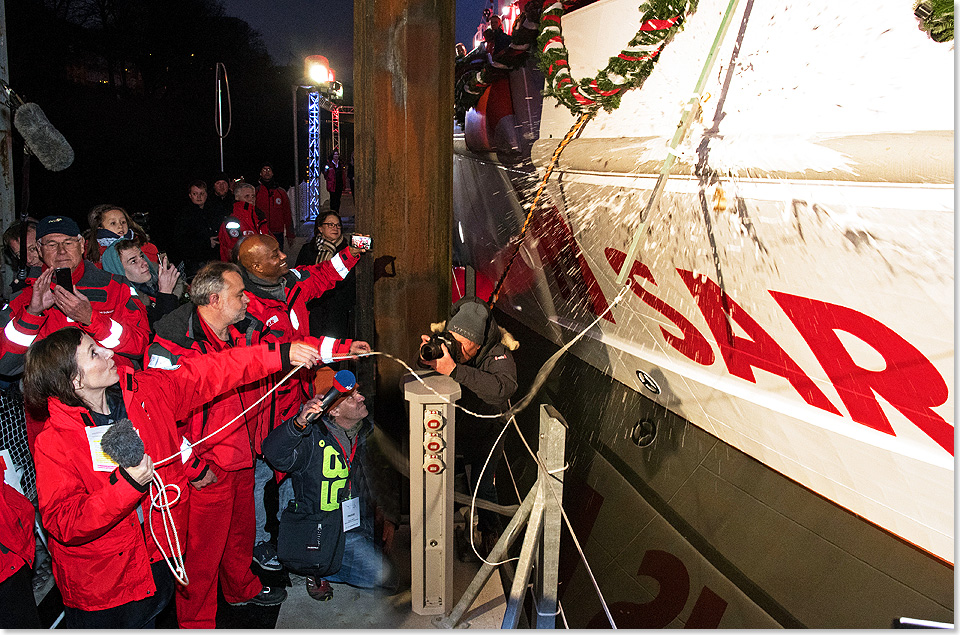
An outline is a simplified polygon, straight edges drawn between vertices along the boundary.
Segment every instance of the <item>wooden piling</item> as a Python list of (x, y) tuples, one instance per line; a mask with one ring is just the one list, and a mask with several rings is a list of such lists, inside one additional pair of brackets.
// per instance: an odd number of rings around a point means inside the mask
[[(421, 333), (428, 333), (430, 323), (445, 319), (450, 307), (451, 286), (454, 24), (454, 0), (354, 0), (354, 40), (356, 207), (357, 232), (373, 235), (373, 252), (365, 257), (358, 275), (358, 332), (377, 349), (391, 353), (412, 364), (417, 357)], [(406, 417), (400, 380), (405, 370), (394, 361), (377, 356), (375, 418), (384, 425), (396, 425)], [(360, 380), (369, 387), (374, 380), (370, 364), (362, 364)]]

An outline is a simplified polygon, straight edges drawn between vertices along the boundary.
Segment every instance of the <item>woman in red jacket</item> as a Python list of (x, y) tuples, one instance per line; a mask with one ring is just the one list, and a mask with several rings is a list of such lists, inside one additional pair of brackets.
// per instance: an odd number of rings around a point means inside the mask
[[(228, 350), (194, 358), (168, 370), (152, 369), (137, 371), (114, 364), (112, 351), (101, 346), (77, 328), (64, 328), (33, 344), (27, 354), (24, 377), (24, 398), (33, 415), (45, 423), (35, 442), (38, 499), (44, 527), (48, 532), (55, 579), (64, 599), (67, 628), (149, 628), (173, 594), (172, 578), (150, 532), (151, 522), (162, 541), (162, 521), (146, 495), (155, 470), (169, 483), (177, 484), (185, 498), (187, 477), (191, 462), (187, 451), (160, 468), (153, 465), (182, 449), (175, 422), (223, 392), (261, 378), (291, 363), (310, 367), (319, 361), (318, 350), (300, 341), (287, 347), (270, 344)], [(144, 441), (145, 453), (139, 465), (127, 469), (112, 464), (98, 448), (103, 427), (126, 418), (130, 420)], [(186, 502), (182, 500), (171, 507), (181, 546), (186, 544)]]

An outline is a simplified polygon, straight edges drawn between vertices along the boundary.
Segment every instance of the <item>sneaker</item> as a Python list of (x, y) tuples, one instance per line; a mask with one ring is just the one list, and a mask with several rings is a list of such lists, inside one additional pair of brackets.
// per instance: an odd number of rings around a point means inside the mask
[(306, 588), (309, 596), (318, 601), (326, 601), (332, 599), (333, 595), (333, 590), (330, 584), (327, 580), (320, 578), (319, 580), (314, 576), (306, 576)]
[(287, 597), (287, 592), (282, 587), (272, 587), (264, 586), (259, 594), (252, 598), (246, 601), (228, 604), (235, 606), (251, 604), (262, 606), (275, 606), (281, 604)]
[(262, 569), (270, 571), (280, 571), (282, 566), (278, 559), (276, 549), (271, 542), (264, 541), (257, 544), (253, 551), (253, 559)]

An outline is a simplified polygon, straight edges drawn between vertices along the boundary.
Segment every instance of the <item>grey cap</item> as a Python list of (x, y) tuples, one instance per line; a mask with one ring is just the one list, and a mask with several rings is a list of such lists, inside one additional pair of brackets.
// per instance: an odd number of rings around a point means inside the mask
[(484, 343), (488, 314), (488, 310), (485, 305), (477, 302), (466, 302), (459, 309), (448, 321), (446, 327), (449, 332), (459, 334), (478, 345)]

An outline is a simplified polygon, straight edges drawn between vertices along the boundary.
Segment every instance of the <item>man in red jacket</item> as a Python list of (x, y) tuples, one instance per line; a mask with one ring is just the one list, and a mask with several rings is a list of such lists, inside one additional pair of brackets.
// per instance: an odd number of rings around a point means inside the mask
[(236, 199), (232, 214), (225, 219), (220, 227), (218, 237), (220, 245), (220, 259), (224, 262), (230, 262), (232, 249), (244, 236), (269, 233), (263, 213), (256, 205), (256, 190), (253, 185), (241, 182), (235, 187), (234, 194)]
[[(293, 338), (309, 337), (309, 316), (306, 303), (318, 297), (344, 279), (366, 250), (352, 247), (319, 264), (290, 269), (277, 241), (271, 236), (254, 236), (246, 237), (239, 245), (238, 257), (249, 302), (247, 312), (266, 326), (265, 341), (290, 342)], [(312, 397), (315, 372), (302, 369), (293, 380), (278, 388), (269, 406), (263, 409), (254, 440), (254, 450), (259, 456), (263, 438), (280, 423), (296, 415), (303, 403)], [(266, 515), (263, 505), (263, 487), (273, 473), (262, 459), (257, 459), (254, 496), (257, 516), (257, 533), (254, 557), (261, 567), (270, 570), (280, 570), (280, 565), (265, 529)], [(371, 351), (367, 342), (322, 337), (319, 346), (321, 361), (326, 364)], [(280, 510), (292, 496), (289, 480), (281, 485)]]
[(287, 239), (287, 243), (292, 245), (295, 236), (288, 194), (274, 181), (274, 172), (270, 163), (264, 163), (260, 171), (259, 184), (256, 191), (256, 205), (265, 215), (269, 232), (275, 237), (278, 242), (282, 247), (285, 232)]
[[(28, 271), (27, 287), (14, 296), (10, 303), (10, 318), (0, 334), (0, 375), (17, 375), (22, 373), (26, 351), (33, 342), (67, 326), (76, 326), (91, 336), (98, 344), (119, 354), (116, 360), (118, 364), (132, 366), (131, 358), (139, 360), (149, 342), (150, 332), (145, 308), (138, 298), (134, 289), (119, 278), (100, 269), (90, 262), (83, 260), (84, 240), (75, 221), (65, 216), (47, 216), (39, 222), (36, 229), (37, 242), (43, 264), (42, 269), (32, 268)], [(55, 284), (54, 275), (57, 268), (69, 269), (73, 287), (72, 291)], [(39, 426), (28, 416), (26, 425), (31, 452)]]
[[(241, 417), (218, 435), (193, 447), (192, 460), (201, 471), (191, 483), (187, 546), (184, 556), (189, 586), (178, 586), (177, 616), (180, 628), (216, 628), (218, 581), (227, 603), (269, 606), (281, 603), (286, 597), (285, 589), (277, 587), (264, 587), (250, 569), (255, 531), (255, 518), (252, 494), (254, 485), (252, 434), (255, 429), (257, 410), (241, 416), (267, 389), (262, 380), (228, 392), (194, 411), (186, 421), (185, 437), (192, 444), (235, 419)], [(200, 269), (191, 284), (191, 303), (181, 307), (156, 323), (156, 335), (147, 355), (149, 367), (171, 368), (179, 364), (180, 360), (230, 348), (255, 344), (260, 341), (262, 323), (245, 315), (248, 302), (239, 268), (231, 263), (213, 262)]]

